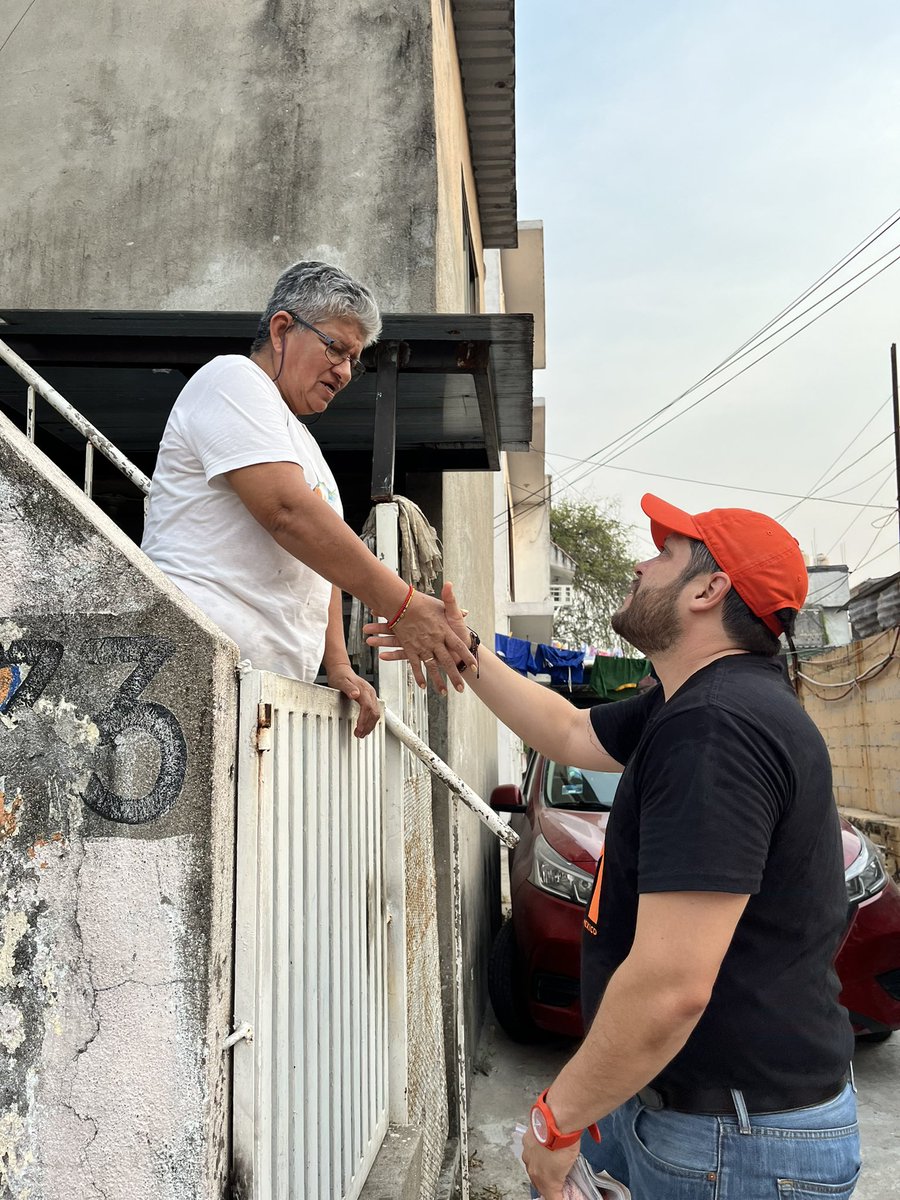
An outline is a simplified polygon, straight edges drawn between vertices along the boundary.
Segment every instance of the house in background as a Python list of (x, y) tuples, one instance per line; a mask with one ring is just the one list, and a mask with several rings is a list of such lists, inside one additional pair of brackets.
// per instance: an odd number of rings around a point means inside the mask
[(855, 640), (859, 640), (890, 629), (900, 627), (900, 571), (891, 576), (867, 581), (854, 587), (850, 592), (847, 606)]
[(503, 490), (498, 502), (496, 526), (497, 590), (497, 632), (535, 643), (549, 643), (552, 638), (553, 624), (553, 603), (551, 591), (550, 478), (545, 472), (545, 401), (538, 397), (534, 403), (531, 447), (528, 452), (507, 453), (498, 484)]
[[(550, 480), (545, 467), (546, 410), (543, 398), (533, 399), (532, 430), (529, 447), (504, 453), (493, 486), (494, 523), (493, 530), (495, 633), (538, 643), (552, 640), (553, 608), (550, 586)], [(543, 222), (522, 220), (518, 225), (518, 247), (490, 252), (486, 257), (487, 276), (486, 305), (511, 312), (531, 312), (534, 316), (533, 369), (540, 370), (546, 366)], [(522, 740), (498, 722), (497, 729), (498, 783), (519, 782), (524, 766)]]
[(555, 615), (564, 607), (570, 605), (575, 601), (576, 593), (574, 582), (577, 564), (571, 556), (555, 543), (551, 543), (550, 567), (551, 575), (551, 593)]
[[(403, 493), (420, 503), (442, 538), (445, 569), (484, 631), (494, 629), (495, 484), (504, 451), (526, 453), (532, 438), (533, 320), (544, 304), (517, 300), (528, 291), (529, 268), (507, 259), (510, 303), (485, 304), (485, 261), (531, 248), (535, 230), (518, 230), (515, 187), (514, 0), (405, 0), (342, 12), (323, 4), (188, 11), (167, 1), (144, 11), (115, 0), (77, 1), (48, 22), (26, 13), (7, 50), (6, 124), (0, 154), (7, 203), (1, 216), (0, 335), (149, 475), (165, 418), (185, 378), (216, 352), (245, 352), (258, 314), (283, 266), (303, 256), (334, 261), (372, 286), (386, 314), (384, 342), (368, 356), (369, 372), (315, 428), (340, 483), (349, 521), (359, 529), (372, 501)], [(13, 566), (4, 583), (6, 704), (40, 652), (60, 656), (37, 708), (38, 671), (16, 699), (23, 712), (7, 779), (20, 833), (2, 846), (4, 878), (15, 895), (24, 939), (44, 971), (15, 978), (29, 1016), (0, 1093), (0, 1116), (15, 1133), (3, 1183), (38, 1194), (99, 1188), (122, 1200), (205, 1200), (223, 1195), (229, 1173), (253, 1171), (230, 1154), (231, 1055), (264, 1054), (266, 1036), (230, 1045), (235, 900), (234, 803), (239, 697), (232, 647), (153, 572), (129, 540), (140, 536), (141, 495), (98, 457), (92, 468), (96, 506), (78, 497), (64, 478), (83, 480), (83, 441), (38, 401), (35, 452), (15, 433), (31, 425), (22, 379), (5, 367), (0, 372), (0, 467)], [(404, 932), (394, 1014), (387, 1118), (418, 1134), (412, 1190), (428, 1200), (448, 1189), (460, 1164), (458, 1049), (469, 1067), (486, 1000), (485, 968), (496, 912), (497, 846), (472, 817), (455, 824), (444, 789), (401, 765), (401, 893), (370, 896), (361, 923)], [(130, 670), (126, 654), (151, 652), (161, 661), (147, 683), (146, 720), (176, 721), (189, 754), (172, 807), (139, 823), (116, 819), (126, 809), (85, 804), (97, 761), (65, 713), (93, 714), (109, 764), (141, 795), (140, 764), (121, 762), (100, 718)], [(496, 724), (472, 696), (452, 697), (422, 713), (418, 730), (475, 791), (486, 796), (498, 780)], [(334, 1192), (346, 1200), (363, 1193), (375, 1143)], [(462, 944), (451, 943), (454, 852), (459, 862)], [(252, 723), (261, 764), (270, 738), (264, 711)], [(38, 879), (29, 852), (44, 839), (54, 848)], [(153, 965), (135, 982), (128, 963), (144, 961), (152, 937)], [(122, 1077), (129, 1087), (128, 1127), (120, 1120)]]
[(851, 640), (851, 633), (847, 610), (850, 594), (848, 567), (843, 564), (831, 564), (822, 560), (807, 566), (809, 581), (809, 589), (806, 600), (797, 620), (795, 631), (795, 643), (799, 649), (814, 649), (848, 644)]

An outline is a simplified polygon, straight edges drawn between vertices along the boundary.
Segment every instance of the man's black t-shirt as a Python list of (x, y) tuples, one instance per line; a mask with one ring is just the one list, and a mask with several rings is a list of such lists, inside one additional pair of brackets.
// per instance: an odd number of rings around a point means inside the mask
[(847, 1013), (837, 1002), (839, 983), (831, 965), (848, 917), (840, 829), (832, 794), (830, 763), (823, 739), (798, 702), (778, 661), (750, 655), (722, 657), (691, 676), (666, 703), (661, 686), (623, 703), (594, 707), (590, 718), (601, 744), (625, 766), (611, 813), (593, 897), (585, 913), (581, 997), (586, 1018), (593, 1017), (609, 978), (631, 950), (640, 893), (710, 891), (751, 896), (726, 954), (708, 1006), (684, 1048), (657, 1078), (660, 1086), (780, 1089), (806, 1080), (812, 1085), (837, 1081), (850, 1062), (853, 1040)]

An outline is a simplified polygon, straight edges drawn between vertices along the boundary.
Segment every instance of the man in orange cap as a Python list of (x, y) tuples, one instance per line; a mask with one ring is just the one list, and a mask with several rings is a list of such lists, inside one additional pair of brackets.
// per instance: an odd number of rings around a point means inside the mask
[[(534, 1104), (523, 1156), (533, 1183), (545, 1200), (562, 1200), (562, 1183), (579, 1151), (631, 1187), (635, 1200), (767, 1200), (780, 1196), (850, 1197), (860, 1168), (855, 1096), (848, 1074), (854, 1038), (831, 965), (845, 926), (847, 908), (840, 833), (825, 743), (795, 697), (778, 658), (780, 633), (789, 634), (807, 593), (807, 571), (797, 543), (783, 527), (761, 513), (729, 508), (691, 515), (648, 494), (642, 501), (659, 554), (635, 566), (635, 583), (612, 621), (615, 630), (652, 659), (661, 685), (620, 703), (581, 710), (514, 672), (484, 648), (465, 681), (501, 720), (547, 757), (576, 767), (622, 772), (584, 925), (581, 1003), (590, 1028), (581, 1047)], [(463, 639), (467, 632), (450, 584), (442, 594), (452, 626)], [(373, 644), (392, 645), (371, 626)]]

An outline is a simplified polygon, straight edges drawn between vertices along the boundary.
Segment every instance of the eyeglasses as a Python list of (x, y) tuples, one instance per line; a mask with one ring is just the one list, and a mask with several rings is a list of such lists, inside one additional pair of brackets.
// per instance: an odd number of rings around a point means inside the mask
[(358, 358), (354, 358), (340, 346), (337, 340), (324, 333), (316, 327), (295, 314), (290, 313), (295, 322), (314, 333), (324, 344), (326, 356), (329, 362), (336, 366), (340, 366), (345, 361), (350, 364), (351, 372), (351, 378), (355, 380), (365, 373), (366, 368)]

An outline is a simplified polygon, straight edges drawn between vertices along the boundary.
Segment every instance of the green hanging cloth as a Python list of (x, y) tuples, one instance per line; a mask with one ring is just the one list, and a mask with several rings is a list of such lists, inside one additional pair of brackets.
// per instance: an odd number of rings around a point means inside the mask
[(594, 661), (589, 681), (591, 689), (602, 699), (607, 700), (623, 699), (636, 695), (638, 682), (650, 674), (651, 663), (646, 658), (606, 657), (597, 655)]

